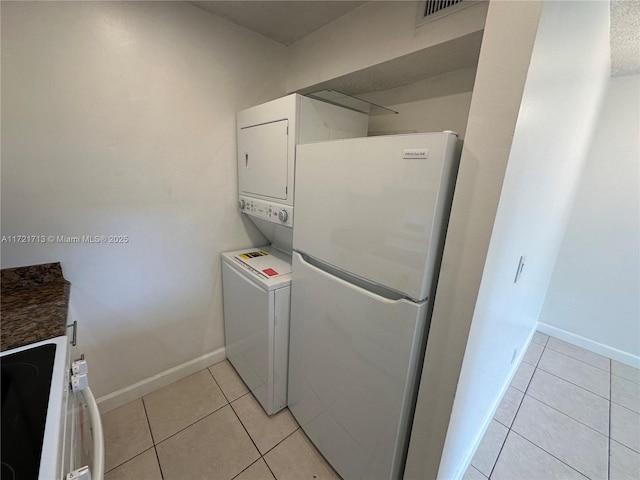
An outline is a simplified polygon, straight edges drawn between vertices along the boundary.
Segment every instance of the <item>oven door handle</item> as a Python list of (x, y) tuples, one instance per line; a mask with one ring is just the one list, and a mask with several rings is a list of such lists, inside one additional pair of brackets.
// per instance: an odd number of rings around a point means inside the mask
[(103, 480), (104, 476), (104, 440), (101, 419), (96, 400), (89, 386), (81, 391), (87, 404), (92, 431), (93, 445), (93, 465), (91, 469), (91, 478), (94, 480)]

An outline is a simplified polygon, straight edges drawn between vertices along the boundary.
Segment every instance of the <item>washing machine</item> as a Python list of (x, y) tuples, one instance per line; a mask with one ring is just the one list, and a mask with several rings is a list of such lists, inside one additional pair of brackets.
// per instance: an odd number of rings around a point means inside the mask
[(366, 114), (296, 94), (293, 94), (238, 112), (237, 119), (238, 207), (272, 244), (266, 247), (250, 248), (222, 254), (223, 294), (226, 353), (229, 360), (269, 416), (286, 407), (287, 397), (290, 292), (291, 288), (291, 259), (294, 219), (294, 171), (296, 146), (300, 144), (333, 139), (366, 136), (369, 118)]
[(287, 396), (290, 292), (291, 288), (291, 256), (272, 246), (256, 248), (249, 248), (222, 254), (223, 294), (226, 356), (268, 415), (275, 414), (287, 405)]

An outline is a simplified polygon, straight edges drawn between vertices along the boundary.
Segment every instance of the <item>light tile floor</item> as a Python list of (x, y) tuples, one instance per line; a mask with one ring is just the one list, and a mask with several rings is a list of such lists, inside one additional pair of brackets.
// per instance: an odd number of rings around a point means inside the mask
[(465, 475), (464, 480), (549, 480), (553, 479), (640, 480), (640, 371), (636, 369), (549, 336), (537, 331)]
[(287, 408), (272, 417), (267, 416), (229, 363), (224, 361), (107, 413), (102, 416), (105, 440), (105, 480), (192, 480), (257, 480), (340, 479), (309, 441)]
[[(640, 371), (537, 332), (465, 475), (464, 480), (549, 480), (581, 479), (640, 480)], [(228, 362), (224, 361), (103, 415), (105, 442), (105, 479), (169, 480), (206, 479), (270, 480), (333, 479), (339, 478), (306, 437), (287, 408), (273, 417), (267, 416)]]

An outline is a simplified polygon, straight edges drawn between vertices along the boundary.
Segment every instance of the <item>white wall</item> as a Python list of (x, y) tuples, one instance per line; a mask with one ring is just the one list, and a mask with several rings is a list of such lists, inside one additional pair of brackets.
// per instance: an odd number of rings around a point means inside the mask
[(219, 253), (265, 240), (250, 223), (242, 220), (236, 208), (235, 111), (284, 95), (284, 47), (184, 3), (146, 2), (2, 2), (2, 235), (128, 235), (128, 244), (60, 244), (2, 245), (2, 267), (61, 261), (65, 277), (72, 282), (71, 315), (80, 322), (80, 349), (88, 355), (95, 394), (99, 397), (224, 346)]
[(640, 303), (638, 299), (640, 286), (640, 75), (611, 78), (583, 174), (540, 316), (541, 327), (557, 336), (633, 365), (640, 368)]
[(415, 1), (392, 0), (390, 1), (372, 1), (341, 17), (292, 45), (288, 48), (288, 62), (287, 91), (292, 92), (406, 55), (483, 29), (488, 2), (483, 2), (416, 29), (417, 5)]
[[(566, 226), (600, 106), (609, 72), (609, 2), (575, 1), (546, 1), (543, 5), (521, 105), (477, 301), (475, 308), (438, 478), (449, 479), (461, 474), (495, 410), (535, 329)], [(518, 284), (513, 282), (520, 255), (526, 255), (526, 265)]]
[[(522, 98), (542, 2), (491, 2), (488, 11), (467, 127), (435, 300), (425, 360), (419, 389), (404, 479), (432, 480), (437, 477), (471, 322), (475, 307), (494, 221)], [(455, 439), (458, 450), (468, 448), (473, 441), (473, 435)], [(444, 461), (450, 471), (462, 459), (449, 455)], [(452, 478), (448, 472), (440, 478)]]
[(452, 130), (458, 133), (462, 139), (465, 135), (476, 70), (472, 67), (450, 72), (396, 88), (359, 95), (358, 97), (376, 104), (387, 107), (398, 112), (397, 114), (387, 114), (371, 116), (369, 122), (369, 135), (374, 135), (396, 133), (413, 133)]

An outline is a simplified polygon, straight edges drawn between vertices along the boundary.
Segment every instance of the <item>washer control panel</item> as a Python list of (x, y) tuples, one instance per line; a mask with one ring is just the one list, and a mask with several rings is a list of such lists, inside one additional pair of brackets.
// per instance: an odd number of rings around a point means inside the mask
[(245, 213), (278, 224), (293, 227), (293, 207), (276, 203), (273, 203), (266, 201), (245, 196), (239, 196), (239, 200), (238, 205), (240, 210)]

